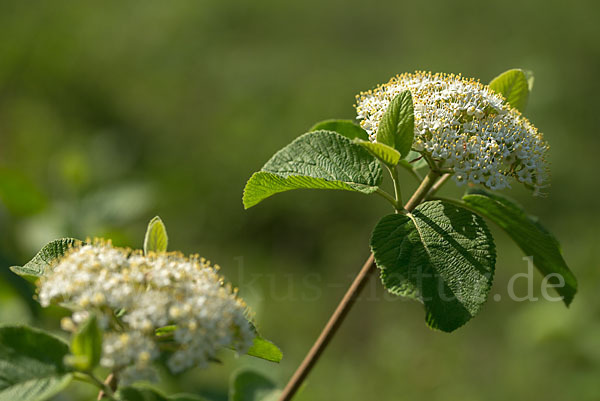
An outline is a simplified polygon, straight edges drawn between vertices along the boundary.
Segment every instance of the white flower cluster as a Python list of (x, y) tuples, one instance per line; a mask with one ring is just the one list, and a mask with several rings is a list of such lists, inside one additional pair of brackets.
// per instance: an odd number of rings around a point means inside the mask
[(401, 74), (375, 89), (358, 95), (356, 107), (361, 126), (368, 132), (372, 141), (376, 141), (379, 121), (387, 109), (392, 99), (405, 90), (410, 90), (415, 110), (415, 138), (412, 149), (421, 152), (425, 152), (445, 168), (454, 172), (454, 178), (459, 184), (468, 182), (476, 184), (482, 184), (491, 189), (501, 189), (509, 186), (510, 176), (538, 191), (547, 184), (548, 178), (545, 156), (548, 146), (540, 132), (518, 111), (510, 106), (501, 95), (496, 93), (488, 87), (472, 79), (466, 79), (458, 75), (422, 72)]
[[(101, 365), (119, 373), (122, 382), (151, 379), (154, 373), (150, 365), (164, 350), (169, 368), (174, 374), (193, 366), (205, 366), (221, 347), (232, 347), (242, 354), (249, 348), (255, 335), (246, 317), (247, 309), (245, 304), (217, 273), (218, 267), (212, 267), (202, 258), (195, 256), (187, 258), (178, 253), (159, 253), (147, 255), (127, 249), (113, 247), (109, 242), (97, 241), (69, 251), (39, 283), (38, 298), (43, 307), (57, 302), (77, 311), (62, 322), (66, 330), (74, 330), (76, 326), (86, 320), (90, 313), (95, 313), (105, 332)], [(172, 328), (157, 335), (156, 329), (166, 327)]]

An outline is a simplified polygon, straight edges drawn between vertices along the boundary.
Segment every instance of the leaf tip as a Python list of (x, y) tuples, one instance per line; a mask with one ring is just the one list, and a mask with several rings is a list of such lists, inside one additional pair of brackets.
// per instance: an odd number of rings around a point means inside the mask
[(261, 202), (251, 195), (252, 192), (256, 190), (255, 186), (257, 186), (256, 182), (259, 178), (260, 172), (254, 172), (248, 180), (244, 188), (242, 196), (242, 201), (245, 211), (252, 207)]
[(168, 236), (167, 232), (166, 227), (162, 219), (158, 215), (152, 218), (148, 224), (146, 232), (144, 239), (144, 254), (148, 254), (150, 252), (166, 252), (168, 247)]
[(571, 305), (577, 292), (577, 286), (575, 283), (575, 287), (570, 291), (568, 293), (564, 294), (562, 298), (563, 302), (568, 309)]
[(256, 205), (257, 204), (250, 201), (248, 201), (245, 197), (242, 199), (243, 207), (244, 205), (244, 210), (247, 210)]

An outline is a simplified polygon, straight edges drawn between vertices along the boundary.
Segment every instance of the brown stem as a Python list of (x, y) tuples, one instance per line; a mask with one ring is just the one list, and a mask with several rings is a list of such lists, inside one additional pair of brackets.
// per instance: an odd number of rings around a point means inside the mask
[(406, 211), (411, 211), (423, 201), (433, 186), (440, 175), (439, 171), (431, 170), (428, 174), (404, 207)]
[(432, 187), (430, 191), (429, 191), (427, 195), (427, 199), (431, 199), (452, 175), (451, 173), (445, 173)]
[[(114, 392), (116, 391), (118, 382), (117, 379), (116, 375), (114, 373), (110, 373), (107, 377), (104, 382), (104, 384)], [(105, 392), (101, 389), (98, 394), (97, 399), (99, 401), (105, 396)]]
[(345, 317), (356, 300), (370, 275), (375, 269), (374, 256), (371, 254), (356, 277), (318, 338), (284, 389), (278, 401), (290, 401), (314, 365), (317, 361), (343, 321)]

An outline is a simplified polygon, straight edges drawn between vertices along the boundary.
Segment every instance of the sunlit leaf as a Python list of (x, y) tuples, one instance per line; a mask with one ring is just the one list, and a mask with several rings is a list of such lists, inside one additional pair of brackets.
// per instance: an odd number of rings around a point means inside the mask
[(387, 165), (391, 167), (396, 166), (400, 160), (401, 155), (397, 150), (389, 146), (382, 143), (375, 143), (368, 141), (359, 140), (355, 140), (355, 142), (366, 149), (374, 156), (383, 162)]
[(145, 236), (144, 243), (144, 254), (148, 255), (147, 254), (151, 252), (166, 252), (168, 247), (168, 237), (166, 227), (163, 222), (159, 216), (156, 216), (149, 222)]
[(247, 352), (247, 355), (255, 357), (273, 362), (280, 362), (283, 357), (283, 353), (281, 351), (274, 343), (259, 336), (258, 336), (253, 339), (253, 344)]
[(33, 259), (23, 266), (14, 266), (10, 267), (11, 271), (21, 276), (30, 281), (34, 281), (39, 277), (43, 276), (70, 248), (82, 246), (83, 242), (73, 238), (64, 238), (52, 241), (44, 246), (33, 258)]
[(364, 140), (368, 140), (368, 135), (366, 131), (358, 125), (353, 122), (349, 120), (340, 120), (332, 119), (320, 122), (314, 125), (309, 131), (310, 132), (317, 131), (321, 130), (332, 131), (336, 132), (350, 139), (354, 139), (356, 138)]
[(382, 172), (380, 164), (368, 151), (344, 136), (330, 131), (314, 131), (301, 136), (275, 154), (260, 171), (254, 174), (247, 183), (244, 191), (243, 200), (245, 208), (251, 207), (274, 194), (294, 189), (331, 189), (353, 191), (368, 194), (375, 192), (382, 179)]
[(379, 123), (377, 134), (377, 142), (385, 144), (398, 150), (403, 158), (407, 156), (411, 149), (414, 138), (414, 110), (412, 98), (410, 91), (406, 90), (395, 97), (390, 103)]
[(525, 107), (526, 107), (529, 94), (529, 83), (527, 78), (522, 69), (511, 69), (494, 78), (489, 85), (491, 89), (503, 95), (509, 104), (520, 111), (524, 111)]

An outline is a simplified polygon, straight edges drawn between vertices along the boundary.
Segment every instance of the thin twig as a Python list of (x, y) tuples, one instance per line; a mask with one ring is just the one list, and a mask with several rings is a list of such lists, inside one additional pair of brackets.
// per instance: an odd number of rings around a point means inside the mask
[(425, 152), (422, 154), (425, 159), (427, 162), (431, 170), (436, 171), (440, 170), (439, 169), (439, 167), (435, 160), (426, 152)]
[(426, 198), (428, 199), (432, 198), (451, 176), (452, 174), (450, 173), (446, 173), (433, 185)]
[(406, 204), (404, 208), (410, 212), (425, 199), (430, 190), (435, 184), (440, 175), (439, 171), (431, 170), (430, 171), (421, 184), (417, 189), (413, 195)]
[[(114, 399), (114, 393), (117, 388), (117, 378), (114, 373), (110, 373), (107, 377), (104, 382), (99, 381), (103, 388), (99, 392), (97, 398), (98, 401), (102, 400), (107, 395), (110, 399)], [(92, 378), (96, 378), (93, 375)]]
[(360, 292), (366, 283), (368, 278), (375, 269), (374, 257), (372, 253), (363, 266), (327, 323), (316, 341), (284, 389), (278, 401), (290, 401), (314, 365), (317, 361), (343, 321), (348, 312), (356, 300)]

